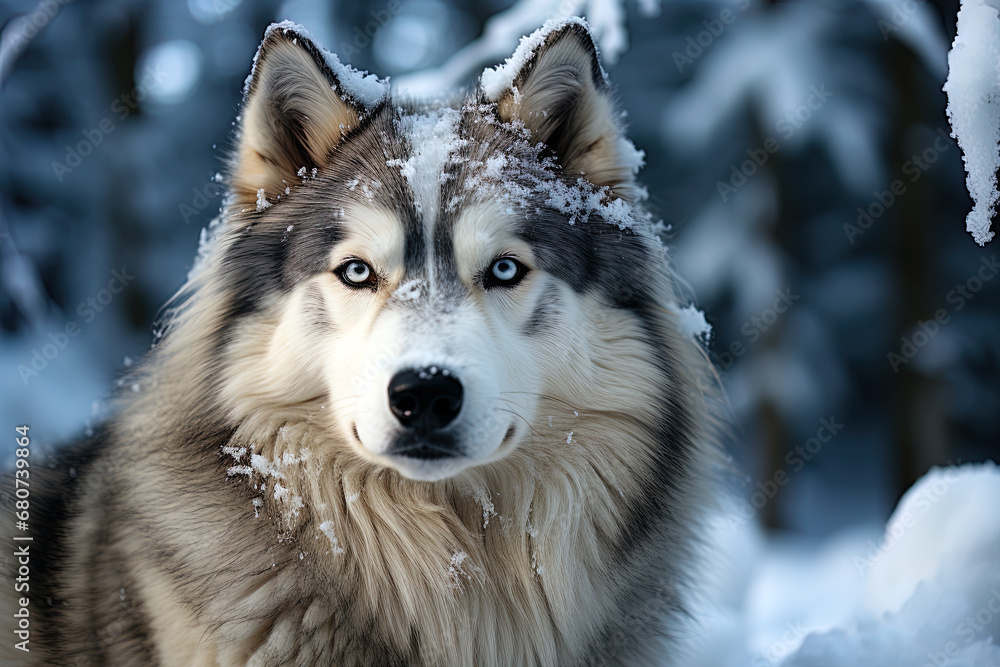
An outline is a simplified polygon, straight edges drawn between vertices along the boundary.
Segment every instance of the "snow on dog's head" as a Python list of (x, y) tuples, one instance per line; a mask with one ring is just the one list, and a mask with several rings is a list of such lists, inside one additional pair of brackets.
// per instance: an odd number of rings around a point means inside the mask
[(504, 67), (487, 71), (477, 91), (449, 107), (392, 100), (386, 85), (367, 73), (354, 71), (314, 45), (300, 28), (282, 23), (268, 30), (249, 77), (231, 174), (232, 196), (206, 268), (222, 286), (216, 296), (227, 301), (224, 318), (211, 326), (216, 350), (222, 349), (220, 395), (234, 423), (265, 430), (277, 424), (306, 423), (313, 453), (329, 451), (419, 480), (440, 480), (502, 460), (538, 467), (560, 447), (608, 435), (587, 423), (616, 421), (624, 429), (652, 429), (661, 417), (669, 365), (660, 360), (664, 344), (681, 345), (662, 305), (673, 298), (662, 249), (640, 204), (645, 192), (633, 181), (643, 156), (624, 138), (587, 24), (577, 20), (548, 26), (528, 39)]

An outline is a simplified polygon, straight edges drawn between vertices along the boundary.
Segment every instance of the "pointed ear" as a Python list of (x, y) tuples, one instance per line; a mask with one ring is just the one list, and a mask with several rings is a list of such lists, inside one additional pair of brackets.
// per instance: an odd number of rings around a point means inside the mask
[(514, 55), (498, 68), (485, 70), (481, 78), (481, 89), (488, 100), (496, 102), (499, 115), (504, 122), (519, 120), (529, 130), (533, 141), (546, 143), (567, 172), (580, 174), (596, 185), (610, 187), (616, 195), (632, 202), (643, 197), (645, 191), (635, 183), (634, 177), (643, 162), (643, 155), (624, 137), (595, 45), (586, 23), (577, 18), (550, 30), (544, 28), (523, 40)]
[(244, 103), (238, 135), (238, 145), (231, 173), (232, 190), (240, 204), (252, 204), (257, 201), (259, 189), (271, 200), (284, 193), (286, 188), (302, 181), (298, 173), (303, 166), (308, 171), (325, 163), (329, 154), (352, 128), (356, 127), (367, 108), (385, 96), (384, 84), (373, 76), (366, 76), (341, 64), (336, 58), (317, 47), (299, 27), (284, 23), (270, 26), (258, 51), (244, 93)]

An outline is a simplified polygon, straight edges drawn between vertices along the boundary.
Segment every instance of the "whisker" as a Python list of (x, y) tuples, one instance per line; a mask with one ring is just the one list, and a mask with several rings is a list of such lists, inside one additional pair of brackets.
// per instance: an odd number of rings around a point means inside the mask
[(528, 430), (531, 437), (530, 444), (533, 445), (536, 432), (529, 421), (521, 415), (515, 411), (501, 408), (497, 408), (498, 411), (507, 412), (524, 422)]
[(578, 408), (568, 401), (557, 397), (542, 393), (535, 392), (515, 391), (507, 391), (500, 394), (519, 394), (529, 396), (533, 396), (544, 399), (563, 404), (572, 409), (576, 409)]
[[(638, 421), (633, 415), (616, 410), (574, 405), (565, 400), (545, 394), (533, 392), (501, 392), (501, 394), (520, 394), (533, 396), (562, 403), (567, 406), (575, 412), (597, 414), (608, 416), (615, 416), (632, 421)], [(501, 399), (504, 400), (512, 400), (510, 399)]]

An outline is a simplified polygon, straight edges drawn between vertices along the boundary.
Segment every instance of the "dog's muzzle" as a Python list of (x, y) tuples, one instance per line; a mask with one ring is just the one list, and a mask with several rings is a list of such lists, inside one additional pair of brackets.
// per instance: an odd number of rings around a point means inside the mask
[(461, 382), (447, 369), (431, 366), (417, 370), (403, 370), (393, 376), (388, 385), (388, 399), (391, 412), (405, 429), (404, 433), (393, 446), (388, 454), (423, 459), (435, 459), (461, 455), (453, 436), (444, 431), (458, 416), (463, 403), (463, 388)]

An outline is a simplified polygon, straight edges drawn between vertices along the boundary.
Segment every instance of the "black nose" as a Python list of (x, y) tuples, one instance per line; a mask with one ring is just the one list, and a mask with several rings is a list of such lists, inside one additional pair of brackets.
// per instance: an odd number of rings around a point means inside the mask
[(428, 432), (443, 428), (452, 422), (458, 415), (462, 405), (463, 389), (462, 384), (445, 369), (431, 367), (419, 370), (408, 370), (397, 373), (390, 381), (388, 391), (390, 409), (403, 426), (422, 432)]

